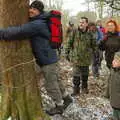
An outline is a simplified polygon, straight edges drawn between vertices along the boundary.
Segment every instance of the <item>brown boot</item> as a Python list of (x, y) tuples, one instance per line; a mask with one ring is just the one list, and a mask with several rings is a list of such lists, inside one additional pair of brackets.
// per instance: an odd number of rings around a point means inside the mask
[(71, 96), (76, 96), (80, 94), (80, 87), (74, 87), (73, 90), (73, 94), (72, 92)]

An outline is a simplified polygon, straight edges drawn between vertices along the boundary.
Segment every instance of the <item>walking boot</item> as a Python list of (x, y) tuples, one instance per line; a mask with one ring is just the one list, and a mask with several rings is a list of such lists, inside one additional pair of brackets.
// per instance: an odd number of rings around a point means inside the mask
[(62, 114), (64, 110), (64, 106), (62, 105), (56, 105), (56, 107), (49, 109), (51, 110), (46, 110), (46, 113), (52, 116), (56, 114)]
[(73, 94), (72, 92), (71, 96), (76, 96), (80, 94), (80, 87), (74, 87), (73, 90)]
[(72, 97), (69, 95), (68, 95), (62, 99), (65, 101), (63, 102), (64, 106), (64, 109), (66, 109), (73, 101)]
[(88, 94), (89, 92), (88, 88), (82, 88), (82, 93), (84, 94)]

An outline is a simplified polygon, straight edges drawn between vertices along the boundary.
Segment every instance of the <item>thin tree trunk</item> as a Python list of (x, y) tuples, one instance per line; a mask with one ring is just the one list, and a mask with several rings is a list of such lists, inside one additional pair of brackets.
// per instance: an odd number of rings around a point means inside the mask
[[(23, 40), (19, 41), (19, 40), (10, 41), (6, 41), (2, 40), (1, 42), (0, 40), (0, 61), (1, 67), (2, 83), (2, 99), (1, 110), (2, 112), (0, 120), (8, 120), (6, 119), (10, 116), (18, 120), (49, 120), (48, 116), (44, 113), (41, 107), (41, 99), (37, 84), (36, 74), (34, 68), (34, 59), (33, 57), (29, 40)], [(19, 25), (28, 21), (28, 8), (29, 0), (0, 0), (0, 28), (5, 28), (12, 25)]]
[(103, 18), (103, 14), (104, 2), (105, 1), (101, 0), (99, 2), (99, 10), (98, 8), (99, 12), (99, 18), (102, 19)]

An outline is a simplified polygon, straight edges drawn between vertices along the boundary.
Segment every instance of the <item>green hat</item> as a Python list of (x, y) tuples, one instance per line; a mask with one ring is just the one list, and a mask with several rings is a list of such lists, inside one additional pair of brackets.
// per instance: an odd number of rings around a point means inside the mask
[(120, 61), (120, 51), (118, 52), (116, 52), (114, 56), (114, 59), (116, 59)]

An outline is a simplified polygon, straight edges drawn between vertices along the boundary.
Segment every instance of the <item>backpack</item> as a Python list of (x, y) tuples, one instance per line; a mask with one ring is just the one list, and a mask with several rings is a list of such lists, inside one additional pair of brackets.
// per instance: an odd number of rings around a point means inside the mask
[(63, 39), (62, 22), (61, 24), (61, 12), (56, 10), (53, 10), (49, 12), (48, 25), (49, 29), (51, 33), (50, 42), (51, 48), (55, 49), (59, 49), (61, 46)]

